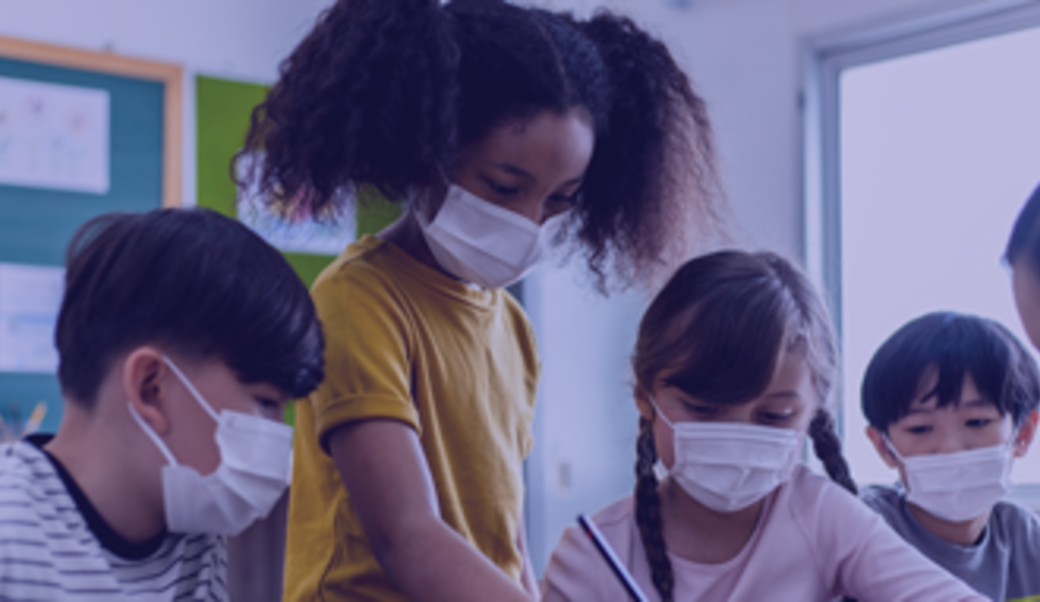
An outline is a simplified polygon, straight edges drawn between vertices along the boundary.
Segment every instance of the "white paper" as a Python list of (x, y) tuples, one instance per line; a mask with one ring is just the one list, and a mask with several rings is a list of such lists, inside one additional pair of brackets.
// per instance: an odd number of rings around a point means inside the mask
[[(321, 255), (339, 255), (355, 238), (356, 221), (351, 217), (354, 212), (342, 213), (342, 217), (333, 221), (318, 221), (304, 217), (297, 220), (289, 220), (281, 217), (269, 209), (265, 197), (257, 192), (255, 185), (239, 192), (237, 212), (239, 220), (256, 232), (269, 243), (281, 251)], [(239, 175), (245, 175), (251, 168), (250, 159), (238, 162)]]
[(56, 267), (0, 263), (0, 372), (56, 373), (59, 358), (53, 341), (55, 327), (64, 287), (64, 268)]
[(110, 188), (110, 97), (106, 90), (60, 85), (0, 77), (0, 184), (6, 184), (104, 194)]

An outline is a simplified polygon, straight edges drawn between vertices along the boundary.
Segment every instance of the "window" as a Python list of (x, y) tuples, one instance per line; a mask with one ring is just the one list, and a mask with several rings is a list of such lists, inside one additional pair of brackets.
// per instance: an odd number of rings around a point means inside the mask
[[(863, 433), (865, 425), (859, 406), (859, 388), (865, 366), (881, 342), (906, 321), (932, 310), (950, 310), (988, 316), (1005, 324), (1029, 346), (1014, 309), (1008, 273), (1000, 258), (1015, 216), (1040, 179), (1040, 10), (1035, 6), (948, 16), (849, 41), (815, 43), (811, 53), (812, 77), (807, 120), (808, 254), (810, 268), (828, 291), (842, 340), (843, 370), (839, 398), (846, 453), (858, 482), (892, 482), (897, 476), (882, 463)], [(1040, 444), (1014, 466), (1015, 482), (1040, 484)]]

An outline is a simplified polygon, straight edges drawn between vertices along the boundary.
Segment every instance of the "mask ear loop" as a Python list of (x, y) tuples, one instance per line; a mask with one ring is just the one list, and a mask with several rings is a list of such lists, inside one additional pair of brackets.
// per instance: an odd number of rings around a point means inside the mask
[(896, 450), (887, 433), (886, 432), (883, 436), (886, 446), (889, 452), (904, 466), (906, 465), (905, 458)]
[(168, 357), (163, 356), (164, 362), (168, 365), (189, 391), (196, 400), (210, 416), (215, 422), (219, 422), (219, 416), (205, 400), (190, 381), (173, 362)]
[(648, 394), (648, 397), (656, 413), (663, 421), (667, 425), (668, 425), (673, 431), (675, 427), (673, 422), (669, 420), (660, 408), (653, 395)]
[(168, 464), (172, 466), (177, 466), (178, 464), (176, 460), (166, 445), (158, 436), (150, 426), (146, 423), (132, 404), (128, 404), (128, 409), (131, 415), (148, 437), (150, 438), (166, 459)]

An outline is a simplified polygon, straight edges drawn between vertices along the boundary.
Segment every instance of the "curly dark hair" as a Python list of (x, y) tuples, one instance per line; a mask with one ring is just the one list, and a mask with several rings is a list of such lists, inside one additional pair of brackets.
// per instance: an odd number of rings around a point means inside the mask
[(717, 175), (712, 132), (705, 105), (665, 46), (624, 17), (603, 11), (584, 21), (566, 13), (511, 5), (499, 0), (454, 0), (442, 7), (438, 0), (340, 0), (322, 14), (313, 30), (281, 65), (281, 76), (264, 102), (255, 109), (242, 156), (262, 150), (264, 159), (251, 177), (283, 203), (281, 209), (298, 216), (329, 216), (349, 203), (341, 192), (371, 184), (394, 203), (403, 201), (410, 191), (437, 185), (454, 168), (462, 146), (481, 139), (501, 125), (549, 111), (561, 114), (580, 106), (590, 115), (597, 140), (570, 225), (601, 287), (612, 273), (623, 286), (654, 278), (684, 254), (690, 231), (707, 236), (724, 229), (726, 214)]

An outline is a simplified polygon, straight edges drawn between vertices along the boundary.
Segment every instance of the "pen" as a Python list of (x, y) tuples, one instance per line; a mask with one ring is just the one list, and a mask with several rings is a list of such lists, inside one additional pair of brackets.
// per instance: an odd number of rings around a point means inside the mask
[(593, 522), (583, 514), (578, 516), (578, 521), (583, 530), (592, 541), (599, 552), (610, 566), (617, 577), (622, 583), (632, 599), (638, 602), (650, 602), (634, 579), (618, 558), (606, 540)]

